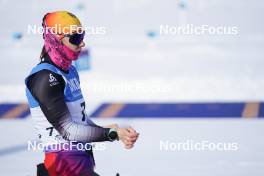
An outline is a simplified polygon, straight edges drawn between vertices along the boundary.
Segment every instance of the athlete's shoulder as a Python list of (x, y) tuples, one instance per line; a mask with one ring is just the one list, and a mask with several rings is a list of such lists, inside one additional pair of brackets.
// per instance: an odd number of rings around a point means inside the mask
[(48, 70), (52, 72), (56, 73), (60, 75), (62, 75), (61, 70), (59, 69), (55, 66), (53, 64), (47, 63), (43, 62), (45, 63), (41, 63), (37, 65), (32, 69), (30, 74), (35, 74), (35, 73), (40, 71), (43, 70)]
[(28, 79), (28, 87), (36, 87), (34, 86), (41, 87), (47, 87), (45, 86), (53, 87), (59, 85), (64, 86), (64, 80), (61, 75), (60, 75), (49, 70), (43, 69), (31, 75)]
[(44, 79), (50, 82), (60, 81), (63, 80), (61, 75), (57, 73), (50, 70), (44, 69), (42, 70), (41, 70), (33, 74), (32, 77), (34, 77), (36, 79)]

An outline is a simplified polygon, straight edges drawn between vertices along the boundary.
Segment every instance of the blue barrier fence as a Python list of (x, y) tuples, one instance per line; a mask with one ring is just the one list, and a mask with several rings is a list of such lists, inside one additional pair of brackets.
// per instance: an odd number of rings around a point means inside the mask
[[(234, 103), (226, 103), (221, 103), (104, 103), (99, 106), (95, 111), (91, 113), (90, 117), (106, 117), (129, 118), (161, 118), (165, 117), (170, 118), (239, 118), (243, 117), (248, 118), (253, 118), (264, 117), (264, 103), (241, 103), (238, 102)], [(30, 113), (28, 105), (24, 103), (2, 103), (0, 106), (0, 119), (19, 118), (24, 118), (30, 115)]]

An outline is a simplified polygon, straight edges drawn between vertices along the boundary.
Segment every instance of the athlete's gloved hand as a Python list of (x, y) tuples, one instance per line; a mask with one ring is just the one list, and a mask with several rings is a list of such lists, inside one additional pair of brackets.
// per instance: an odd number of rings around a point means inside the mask
[(126, 149), (131, 149), (134, 145), (134, 144), (137, 140), (139, 136), (139, 133), (135, 131), (132, 127), (128, 127), (126, 128), (117, 128), (117, 131), (119, 139), (120, 140), (124, 143)]

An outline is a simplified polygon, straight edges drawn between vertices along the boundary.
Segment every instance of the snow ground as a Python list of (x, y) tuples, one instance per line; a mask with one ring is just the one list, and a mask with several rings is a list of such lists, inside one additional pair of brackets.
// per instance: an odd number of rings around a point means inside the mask
[[(132, 150), (123, 149), (121, 144), (117, 142), (113, 143), (107, 143), (103, 151), (98, 150), (94, 152), (97, 165), (96, 171), (104, 176), (113, 176), (118, 172), (122, 176), (132, 176), (137, 175), (141, 176), (150, 175), (156, 176), (160, 175), (173, 176), (177, 175), (184, 176), (209, 176), (213, 175), (220, 176), (246, 176), (250, 175), (259, 176), (263, 176), (264, 158), (263, 150), (264, 144), (262, 139), (262, 135), (264, 131), (264, 120), (233, 119), (225, 120), (217, 119), (213, 120), (199, 119), (113, 119), (105, 120), (95, 119), (96, 123), (101, 124), (118, 123), (122, 125), (130, 124), (140, 132), (140, 137), (138, 142)], [(2, 176), (31, 176), (35, 175), (35, 165), (43, 159), (43, 154), (40, 152), (26, 150), (28, 140), (34, 139), (31, 118), (26, 120), (16, 121), (1, 121), (0, 126), (1, 130), (5, 132), (0, 134), (0, 140), (5, 142), (1, 144), (0, 153), (0, 171)], [(197, 142), (206, 141), (212, 143), (237, 143), (238, 150), (230, 151), (192, 151), (176, 150), (172, 147), (168, 150), (161, 150), (160, 142), (178, 143), (189, 141)], [(9, 153), (3, 154), (1, 150), (16, 146), (15, 152), (11, 150)]]

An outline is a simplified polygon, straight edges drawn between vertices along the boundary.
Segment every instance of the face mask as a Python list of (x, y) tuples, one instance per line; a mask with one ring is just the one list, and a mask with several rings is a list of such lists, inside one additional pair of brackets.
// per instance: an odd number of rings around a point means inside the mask
[(44, 43), (45, 49), (51, 59), (56, 65), (64, 70), (68, 70), (71, 65), (72, 61), (77, 60), (80, 53), (80, 51), (76, 51), (78, 52), (72, 50), (68, 47), (64, 45), (63, 44), (56, 35), (51, 32), (50, 29), (45, 29), (44, 36)]

